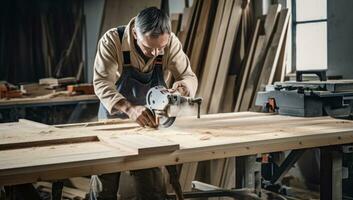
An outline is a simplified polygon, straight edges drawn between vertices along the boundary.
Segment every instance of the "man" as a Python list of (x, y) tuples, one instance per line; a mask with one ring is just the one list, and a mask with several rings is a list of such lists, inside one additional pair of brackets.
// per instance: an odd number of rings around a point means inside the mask
[[(124, 27), (113, 28), (105, 33), (99, 42), (94, 67), (94, 84), (95, 92), (101, 102), (98, 115), (98, 119), (103, 119), (115, 117), (124, 118), (129, 118), (136, 121), (141, 127), (157, 127), (158, 125), (150, 111), (145, 106), (145, 97), (148, 90), (152, 87), (159, 85), (167, 86), (164, 78), (170, 71), (175, 81), (172, 87), (171, 91), (176, 91), (185, 96), (194, 96), (197, 89), (197, 78), (191, 69), (189, 60), (183, 51), (181, 43), (175, 35), (171, 31), (170, 19), (165, 13), (155, 7), (151, 7), (143, 10)], [(159, 168), (151, 168), (153, 169), (137, 170), (130, 173), (134, 176), (137, 199), (164, 199), (165, 192), (163, 188), (161, 173)], [(103, 186), (103, 191), (98, 195), (102, 199), (116, 199), (116, 195), (119, 182), (120, 174), (109, 174), (100, 176)]]

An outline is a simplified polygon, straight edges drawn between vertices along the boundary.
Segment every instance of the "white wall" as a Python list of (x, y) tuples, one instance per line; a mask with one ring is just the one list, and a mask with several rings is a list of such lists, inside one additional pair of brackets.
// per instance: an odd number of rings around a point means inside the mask
[(99, 39), (100, 28), (103, 14), (104, 6), (104, 0), (85, 0), (84, 3), (84, 11), (86, 19), (87, 37), (87, 55), (86, 62), (85, 77), (85, 81), (91, 83), (93, 78), (93, 65), (96, 52), (97, 43)]
[(327, 0), (328, 12), (328, 75), (342, 75), (346, 79), (353, 79), (353, 11), (353, 0)]

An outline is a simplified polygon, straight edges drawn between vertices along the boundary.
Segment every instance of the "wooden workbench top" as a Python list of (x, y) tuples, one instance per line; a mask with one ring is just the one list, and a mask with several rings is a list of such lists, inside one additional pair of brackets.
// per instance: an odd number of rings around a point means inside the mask
[(25, 120), (15, 123), (0, 124), (0, 185), (15, 184), (41, 180), (58, 179), (70, 177), (105, 173), (197, 161), (260, 153), (343, 144), (353, 143), (353, 121), (342, 120), (325, 117), (308, 118), (284, 116), (261, 113), (244, 112), (236, 113), (205, 115), (198, 119), (194, 117), (180, 117), (172, 127), (165, 129), (145, 129), (138, 127), (136, 123), (126, 120), (115, 120), (103, 122), (52, 126), (40, 124)]
[(64, 103), (71, 102), (92, 101), (99, 101), (97, 96), (95, 95), (79, 95), (73, 96), (65, 95), (61, 95), (61, 93), (56, 94), (46, 95), (34, 97), (24, 97), (20, 98), (4, 99), (0, 99), (0, 107), (3, 106), (16, 106), (20, 105), (39, 104), (45, 104)]

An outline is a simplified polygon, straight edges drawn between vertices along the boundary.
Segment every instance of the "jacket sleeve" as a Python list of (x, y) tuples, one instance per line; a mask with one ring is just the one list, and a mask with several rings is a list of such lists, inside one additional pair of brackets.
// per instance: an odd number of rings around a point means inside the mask
[(120, 77), (119, 70), (118, 58), (116, 43), (112, 35), (110, 35), (108, 31), (100, 40), (98, 44), (96, 58), (95, 56), (94, 69), (93, 82), (95, 94), (97, 95), (101, 102), (110, 114), (113, 114), (118, 111), (113, 106), (125, 97), (117, 91), (115, 84), (119, 77)]
[(189, 59), (187, 55), (183, 52), (182, 45), (178, 38), (176, 37), (174, 33), (172, 33), (171, 37), (171, 41), (169, 53), (168, 64), (168, 69), (172, 74), (175, 80), (175, 82), (180, 82), (178, 81), (185, 83), (185, 84), (189, 91), (191, 97), (194, 97), (196, 93), (198, 85), (198, 81), (196, 76), (194, 72), (192, 71)]

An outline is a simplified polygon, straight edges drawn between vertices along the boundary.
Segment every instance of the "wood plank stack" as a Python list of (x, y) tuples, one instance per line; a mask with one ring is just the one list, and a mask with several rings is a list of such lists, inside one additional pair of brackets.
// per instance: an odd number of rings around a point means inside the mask
[[(172, 28), (179, 38), (183, 45), (185, 53), (189, 56), (191, 65), (199, 80), (199, 87), (197, 95), (203, 97), (202, 113), (236, 112), (250, 110), (256, 110), (254, 103), (257, 91), (264, 90), (266, 85), (274, 82), (284, 80), (286, 56), (286, 38), (290, 15), (288, 9), (281, 10), (281, 5), (276, 4), (269, 7), (268, 14), (258, 19), (254, 19), (252, 0), (221, 0), (215, 1), (203, 0), (194, 0), (192, 7), (185, 9), (183, 15), (177, 14), (172, 17)], [(235, 159), (218, 159), (210, 162), (208, 167), (210, 172), (209, 177), (202, 181), (210, 181), (211, 184), (225, 188), (234, 188)], [(186, 186), (195, 176), (196, 170), (188, 174), (188, 180), (183, 175), (179, 179)], [(198, 163), (188, 163), (187, 166), (183, 166), (181, 172), (187, 172), (190, 167), (197, 169)], [(184, 191), (191, 188), (183, 187)]]
[[(249, 52), (246, 65), (244, 69), (243, 76), (238, 92), (238, 96), (234, 112), (235, 111), (244, 111), (255, 108), (254, 104), (257, 92), (265, 89), (266, 84), (271, 84), (275, 81), (283, 80), (284, 72), (283, 73), (285, 60), (283, 57), (279, 62), (280, 53), (284, 56), (285, 48), (285, 44), (284, 39), (287, 33), (289, 21), (289, 13), (288, 9), (281, 10), (280, 5), (273, 5), (269, 8), (269, 12), (265, 20), (258, 20), (256, 30), (252, 38), (252, 48)], [(281, 74), (280, 78), (274, 75), (276, 74)]]
[(180, 39), (189, 58), (193, 70), (199, 78), (199, 89), (197, 95), (203, 97), (202, 113), (213, 113), (239, 111), (244, 111), (255, 108), (254, 103), (257, 91), (264, 90), (266, 85), (284, 79), (286, 57), (285, 59), (286, 46), (285, 44), (290, 15), (288, 9), (281, 10), (281, 5), (277, 4), (271, 5), (267, 15), (255, 20), (253, 14), (252, 0), (220, 0), (216, 1), (204, 0), (195, 0), (191, 8), (185, 8), (182, 18), (179, 14), (172, 17), (173, 25), (173, 29)]

